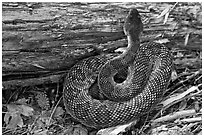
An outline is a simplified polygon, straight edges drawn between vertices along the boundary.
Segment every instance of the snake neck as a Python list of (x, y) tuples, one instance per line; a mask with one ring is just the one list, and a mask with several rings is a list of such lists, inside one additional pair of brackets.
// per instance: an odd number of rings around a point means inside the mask
[(126, 50), (125, 51), (119, 58), (124, 60), (128, 63), (132, 61), (132, 59), (133, 61), (137, 53), (140, 46), (139, 34), (137, 34), (134, 32), (131, 33), (130, 32), (128, 36), (127, 34), (128, 45)]
[(140, 44), (139, 36), (136, 34), (132, 34), (127, 36), (128, 43), (127, 52), (136, 53), (139, 48)]

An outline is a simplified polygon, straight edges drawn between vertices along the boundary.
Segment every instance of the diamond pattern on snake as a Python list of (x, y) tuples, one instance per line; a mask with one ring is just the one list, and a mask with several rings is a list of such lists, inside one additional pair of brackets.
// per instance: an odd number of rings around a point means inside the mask
[[(171, 76), (172, 68), (172, 58), (170, 52), (164, 45), (152, 42), (140, 44), (140, 34), (143, 30), (143, 26), (140, 15), (137, 9), (130, 9), (130, 10), (125, 20), (124, 27), (124, 32), (127, 37), (128, 45), (126, 51), (118, 56), (104, 55), (95, 56), (87, 58), (77, 63), (69, 70), (65, 79), (63, 91), (63, 99), (67, 112), (73, 117), (85, 125), (90, 127), (101, 128), (111, 127), (128, 123), (135, 120), (140, 116), (146, 113), (159, 102), (162, 97), (164, 92), (166, 89)], [(117, 80), (120, 76), (121, 80)]]

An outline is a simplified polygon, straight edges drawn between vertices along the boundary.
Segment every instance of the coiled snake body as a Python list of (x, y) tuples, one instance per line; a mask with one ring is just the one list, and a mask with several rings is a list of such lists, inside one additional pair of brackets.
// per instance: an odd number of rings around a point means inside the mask
[[(64, 103), (67, 111), (70, 115), (84, 124), (91, 127), (100, 128), (110, 127), (127, 123), (133, 121), (143, 114), (147, 113), (161, 98), (167, 86), (170, 79), (172, 68), (172, 61), (170, 51), (163, 45), (152, 42), (140, 45), (139, 36), (143, 28), (139, 13), (136, 9), (131, 9), (126, 19), (124, 27), (124, 31), (127, 36), (128, 42), (127, 50), (122, 54), (116, 57), (105, 55), (94, 56), (83, 60), (74, 65), (69, 71), (65, 80), (63, 92)], [(123, 73), (127, 73), (126, 79), (119, 82), (115, 82), (115, 76)], [(94, 92), (97, 93), (104, 100), (100, 100), (90, 95)]]

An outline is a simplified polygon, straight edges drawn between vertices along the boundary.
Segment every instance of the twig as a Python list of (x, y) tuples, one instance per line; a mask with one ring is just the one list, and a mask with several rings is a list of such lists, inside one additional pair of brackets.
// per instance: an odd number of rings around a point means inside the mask
[(177, 104), (178, 99), (180, 102), (180, 99), (184, 98), (186, 96), (190, 93), (194, 92), (195, 91), (199, 91), (196, 93), (201, 92), (198, 88), (197, 86), (193, 86), (186, 91), (180, 94), (175, 96), (176, 97), (172, 97), (160, 103), (161, 105), (162, 103), (163, 107), (167, 107), (168, 105), (168, 107), (174, 104), (173, 102), (176, 102)]
[(171, 121), (172, 120), (184, 117), (189, 116), (195, 115), (196, 113), (195, 109), (190, 109), (192, 110), (185, 110), (177, 112), (176, 112), (172, 114), (167, 115), (154, 120), (151, 122), (154, 124), (161, 122)]
[(51, 123), (51, 120), (56, 110), (58, 105), (62, 99), (62, 96), (58, 101), (53, 110), (49, 118), (48, 125), (52, 124)]
[(185, 122), (189, 123), (198, 122), (202, 122), (202, 117), (196, 117), (194, 118), (189, 118), (180, 120), (180, 122), (182, 122), (187, 123)]
[[(197, 90), (199, 91), (198, 92), (188, 95), (190, 96), (185, 96), (190, 93), (189, 90), (189, 88), (186, 92), (179, 94), (181, 95), (178, 95), (174, 98), (173, 99), (171, 98), (167, 99), (160, 103), (160, 104), (164, 103), (165, 105), (162, 109), (162, 111), (166, 110), (166, 109), (175, 104), (182, 101), (183, 100), (187, 100), (185, 99), (190, 98), (201, 93), (202, 91), (198, 89), (199, 86), (200, 87), (201, 86), (201, 84), (197, 86)], [(159, 111), (152, 119), (155, 119), (160, 113)], [(181, 97), (184, 96), (186, 97)]]
[(180, 78), (185, 75), (186, 75), (188, 74), (184, 74), (180, 76), (176, 79), (174, 81), (178, 80), (177, 79), (180, 81), (174, 85), (169, 89), (165, 92), (168, 92), (173, 89), (177, 87), (179, 87), (185, 85), (184, 83), (192, 79), (197, 76), (197, 75), (202, 74), (202, 69), (197, 70), (199, 71), (194, 72), (189, 76), (187, 76), (189, 77), (184, 80), (179, 80), (179, 78)]
[(36, 20), (32, 20), (20, 19), (8, 20), (4, 20), (3, 23), (7, 24), (11, 24), (24, 23), (45, 23), (49, 21), (54, 21), (61, 17), (62, 16), (57, 16), (55, 17), (50, 19)]
[(125, 132), (127, 128), (131, 127), (131, 126), (136, 124), (137, 122), (137, 120), (136, 120), (134, 121), (133, 121), (129, 123), (124, 125), (120, 125), (115, 127), (113, 127), (102, 129), (97, 132), (97, 135), (117, 135), (122, 132)]

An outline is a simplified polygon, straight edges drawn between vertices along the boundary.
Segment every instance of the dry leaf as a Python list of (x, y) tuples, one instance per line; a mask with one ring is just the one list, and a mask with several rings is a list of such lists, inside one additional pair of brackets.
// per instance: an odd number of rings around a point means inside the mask
[(137, 123), (137, 120), (134, 121), (127, 124), (117, 126), (108, 128), (102, 129), (97, 132), (98, 135), (118, 135), (119, 133), (126, 132), (127, 128), (128, 130), (129, 128)]
[(5, 123), (7, 124), (6, 128), (8, 128), (12, 129), (17, 127), (17, 126), (21, 127), (25, 124), (23, 124), (23, 119), (21, 118), (21, 114), (27, 116), (33, 115), (32, 110), (33, 112), (33, 108), (29, 107), (30, 106), (22, 105), (8, 104), (7, 107), (8, 112), (6, 114), (4, 118)]
[(190, 93), (191, 93), (197, 90), (199, 88), (197, 86), (193, 86), (187, 90), (186, 91), (182, 93), (177, 95), (178, 96), (171, 97), (165, 100), (160, 103), (161, 105), (162, 103), (163, 107), (167, 107), (166, 106), (171, 104), (172, 102), (180, 100), (182, 98), (183, 98)]
[(187, 33), (185, 37), (185, 40), (184, 45), (187, 46), (189, 39), (190, 33)]
[(64, 111), (62, 107), (57, 107), (54, 113), (53, 117), (59, 117), (59, 116), (64, 114)]
[[(6, 116), (7, 114), (6, 118), (9, 118), (6, 120), (5, 118), (4, 121), (5, 119), (8, 123), (7, 125), (6, 128), (9, 129), (13, 129), (17, 127), (17, 126), (22, 127), (24, 125), (23, 122), (22, 118), (21, 118), (20, 114), (15, 114), (7, 113)], [(9, 121), (7, 120), (11, 117), (11, 120), (8, 122)]]
[(45, 67), (41, 66), (38, 64), (35, 63), (31, 65), (33, 65), (33, 66), (43, 69), (45, 69)]
[(159, 16), (156, 17), (159, 18), (160, 18), (167, 14), (170, 10), (171, 8), (171, 6), (169, 6), (163, 10)]
[(178, 76), (176, 71), (174, 70), (173, 70), (171, 75), (171, 79), (172, 81), (176, 80)]
[(34, 109), (30, 107), (25, 105), (21, 105), (20, 107), (22, 108), (21, 114), (26, 115), (24, 116), (29, 116), (33, 115), (33, 113)]
[(169, 12), (167, 12), (164, 18), (164, 20), (163, 24), (166, 24), (167, 21), (169, 16)]
[(167, 38), (163, 39), (157, 40), (154, 42), (158, 43), (163, 44), (170, 42)]

